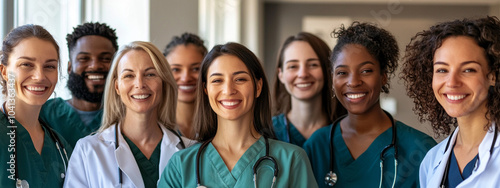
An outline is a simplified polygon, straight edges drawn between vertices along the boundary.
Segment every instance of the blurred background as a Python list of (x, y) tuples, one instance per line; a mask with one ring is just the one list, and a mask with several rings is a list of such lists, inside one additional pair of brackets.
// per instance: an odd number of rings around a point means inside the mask
[[(270, 84), (274, 82), (275, 66), (280, 45), (287, 37), (302, 31), (308, 31), (321, 37), (332, 47), (336, 44), (330, 33), (342, 24), (348, 25), (353, 21), (371, 22), (388, 30), (396, 37), (401, 51), (400, 56), (404, 56), (405, 47), (416, 33), (428, 28), (436, 23), (456, 19), (480, 17), (488, 15), (500, 17), (500, 0), (348, 0), (42, 0), (0, 0), (0, 34), (3, 38), (14, 27), (26, 24), (36, 24), (44, 26), (57, 40), (61, 49), (61, 76), (54, 95), (66, 99), (71, 97), (66, 87), (68, 54), (65, 36), (76, 26), (84, 22), (104, 22), (116, 29), (119, 46), (137, 40), (153, 42), (161, 51), (172, 37), (187, 32), (198, 34), (203, 38), (208, 49), (215, 45), (231, 41), (244, 44), (258, 56), (265, 68)], [(427, 122), (420, 123), (413, 111), (413, 103), (406, 95), (406, 91), (398, 76), (399, 70), (391, 81), (391, 94), (381, 96), (382, 107), (392, 113), (395, 118), (428, 134), (434, 136)]]

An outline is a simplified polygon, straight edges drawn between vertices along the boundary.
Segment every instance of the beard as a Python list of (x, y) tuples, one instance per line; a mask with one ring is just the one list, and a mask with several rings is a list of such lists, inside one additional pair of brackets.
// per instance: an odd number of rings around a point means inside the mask
[[(103, 95), (104, 92), (91, 92), (87, 86), (85, 80), (86, 74), (91, 73), (95, 73), (104, 74), (104, 78), (106, 78), (108, 72), (102, 71), (90, 71), (88, 72), (82, 72), (81, 76), (73, 72), (70, 72), (67, 84), (68, 89), (69, 89), (72, 94), (72, 96), (78, 99), (81, 99), (91, 103), (101, 103)], [(95, 86), (94, 90), (100, 87), (105, 87), (103, 86)]]

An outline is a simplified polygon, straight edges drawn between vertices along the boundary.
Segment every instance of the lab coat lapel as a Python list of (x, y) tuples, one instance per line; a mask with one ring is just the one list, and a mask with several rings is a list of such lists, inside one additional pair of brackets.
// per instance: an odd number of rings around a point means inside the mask
[(451, 136), (441, 142), (447, 143), (449, 139), (451, 139), (450, 144), (445, 152), (446, 146), (446, 144), (442, 145), (441, 149), (440, 147), (439, 150), (441, 154), (442, 152), (441, 160), (436, 160), (435, 164), (433, 164), (433, 168), (434, 174), (433, 172), (432, 177), (428, 186), (429, 187), (439, 187), (443, 177), (446, 166), (447, 163), (453, 147), (459, 128), (457, 127)]
[(180, 140), (175, 134), (168, 130), (162, 125), (160, 127), (163, 133), (163, 137), (162, 139), (160, 155), (159, 170), (160, 177), (169, 160), (164, 160), (166, 159), (170, 159), (173, 154), (183, 148), (181, 148), (175, 147), (179, 144)]

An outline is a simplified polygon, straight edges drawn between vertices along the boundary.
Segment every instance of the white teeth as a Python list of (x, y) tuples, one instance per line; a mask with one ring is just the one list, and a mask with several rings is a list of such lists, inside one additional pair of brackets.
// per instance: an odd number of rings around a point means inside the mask
[(295, 85), (299, 88), (303, 88), (308, 87), (312, 85), (311, 83), (308, 83), (304, 84), (297, 84)]
[(446, 95), (448, 99), (453, 100), (458, 100), (462, 99), (467, 95)]
[(144, 99), (149, 97), (151, 95), (132, 95), (132, 98), (139, 99)]
[(240, 103), (241, 102), (234, 102), (222, 101), (224, 102), (220, 102), (225, 106), (234, 106)]
[(191, 90), (195, 88), (195, 86), (179, 86), (179, 89), (184, 90)]
[(355, 99), (360, 98), (366, 95), (367, 94), (364, 93), (360, 94), (346, 94), (347, 97), (351, 99)]
[(88, 75), (88, 79), (92, 80), (103, 79), (104, 79), (104, 75)]
[(27, 89), (31, 91), (44, 91), (45, 89), (45, 87), (41, 87), (27, 86)]

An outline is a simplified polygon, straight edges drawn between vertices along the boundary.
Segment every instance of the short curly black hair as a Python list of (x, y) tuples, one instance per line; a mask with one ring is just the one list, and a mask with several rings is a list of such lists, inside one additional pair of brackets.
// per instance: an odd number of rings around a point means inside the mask
[(334, 37), (338, 38), (337, 43), (332, 52), (331, 61), (333, 65), (337, 59), (339, 54), (347, 44), (357, 44), (365, 47), (367, 50), (380, 64), (381, 72), (387, 74), (387, 83), (383, 86), (381, 91), (385, 93), (389, 93), (390, 84), (389, 83), (390, 78), (394, 75), (395, 70), (397, 69), (399, 57), (399, 49), (395, 37), (386, 30), (369, 23), (362, 23), (355, 21), (347, 29), (343, 24), (339, 29), (335, 29), (332, 33)]
[(491, 127), (491, 122), (497, 122), (496, 126), (499, 127), (500, 119), (500, 82), (498, 78), (500, 78), (500, 23), (497, 17), (488, 17), (483, 18), (456, 20), (437, 24), (424, 31), (417, 33), (411, 40), (409, 44), (406, 48), (406, 54), (403, 59), (404, 62), (400, 76), (404, 81), (408, 95), (415, 103), (414, 110), (421, 122), (428, 121), (431, 123), (434, 132), (437, 136), (450, 134), (452, 126), (457, 127), (457, 119), (449, 116), (437, 100), (432, 89), (433, 65), (434, 53), (442, 44), (444, 40), (450, 37), (463, 36), (469, 37), (475, 40), (479, 46), (485, 50), (485, 56), (488, 61), (489, 73), (497, 77), (495, 85), (489, 88), (487, 100), (487, 107), (488, 111), (485, 117), (489, 120), (485, 128)]
[(66, 36), (67, 44), (69, 52), (70, 59), (71, 59), (71, 55), (73, 50), (76, 45), (78, 39), (85, 36), (91, 35), (95, 35), (104, 37), (110, 40), (116, 52), (118, 50), (118, 46), (117, 41), (118, 37), (116, 35), (115, 29), (110, 28), (107, 24), (103, 23), (95, 22), (87, 22), (74, 28), (73, 32), (69, 34)]
[(198, 36), (194, 34), (186, 32), (179, 37), (180, 36), (174, 36), (171, 41), (167, 44), (163, 52), (163, 55), (166, 56), (177, 46), (182, 44), (183, 45), (187, 46), (188, 44), (192, 44), (196, 46), (198, 50), (202, 55), (203, 57), (207, 54), (208, 50), (207, 49), (204, 45), (204, 41)]

